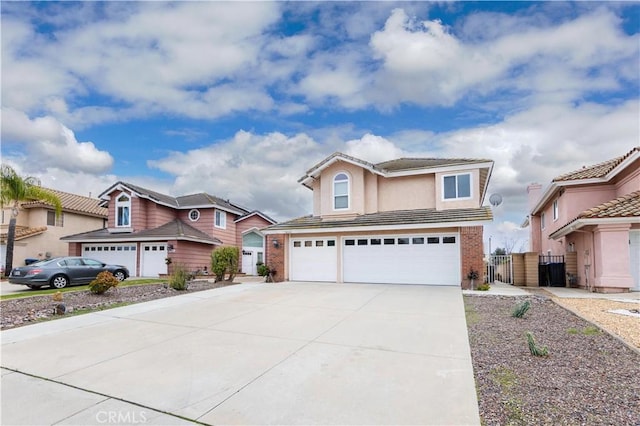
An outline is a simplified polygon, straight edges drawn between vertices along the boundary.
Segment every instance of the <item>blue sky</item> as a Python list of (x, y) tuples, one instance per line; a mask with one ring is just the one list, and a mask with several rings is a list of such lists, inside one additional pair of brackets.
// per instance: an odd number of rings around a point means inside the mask
[(493, 247), (518, 240), (515, 249), (524, 244), (527, 234), (517, 228), (527, 214), (526, 186), (533, 181), (545, 185), (556, 175), (625, 154), (640, 141), (640, 6), (634, 2), (317, 2), (179, 2), (2, 2), (2, 160), (26, 175), (39, 176), (46, 187), (95, 196), (119, 179), (177, 196), (204, 190), (284, 220), (311, 212), (311, 192), (296, 183), (305, 170), (337, 150), (375, 163), (397, 157), (456, 157), (489, 158), (496, 162), (489, 192), (502, 194), (505, 202), (494, 211), (496, 219), (484, 234), (493, 236)]

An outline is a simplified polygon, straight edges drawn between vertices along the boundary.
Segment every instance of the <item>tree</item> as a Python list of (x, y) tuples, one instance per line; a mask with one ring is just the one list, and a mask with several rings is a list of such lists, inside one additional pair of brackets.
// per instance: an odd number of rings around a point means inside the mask
[(15, 240), (16, 222), (19, 212), (19, 207), (20, 203), (28, 201), (41, 201), (51, 205), (55, 208), (56, 217), (60, 216), (62, 212), (62, 207), (61, 200), (53, 193), (41, 187), (39, 179), (32, 177), (20, 177), (13, 168), (2, 163), (0, 173), (0, 208), (4, 208), (7, 205), (11, 207), (11, 215), (9, 223), (6, 248), (5, 274), (9, 274), (13, 265), (13, 255)]

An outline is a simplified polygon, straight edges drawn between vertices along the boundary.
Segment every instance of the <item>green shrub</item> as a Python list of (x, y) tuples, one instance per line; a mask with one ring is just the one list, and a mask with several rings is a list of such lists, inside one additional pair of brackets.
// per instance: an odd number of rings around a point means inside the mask
[(99, 273), (95, 279), (89, 283), (89, 289), (92, 293), (97, 294), (104, 294), (108, 290), (113, 287), (118, 287), (119, 282), (110, 271), (104, 271)]
[(546, 346), (542, 347), (538, 346), (535, 341), (533, 334), (531, 332), (527, 332), (526, 335), (528, 343), (529, 349), (532, 355), (541, 357), (545, 356), (549, 356), (548, 355), (549, 352), (547, 347)]
[(512, 316), (518, 318), (522, 318), (525, 314), (530, 308), (531, 304), (528, 300), (521, 303), (514, 308), (512, 312)]
[(265, 277), (269, 275), (270, 271), (270, 268), (266, 265), (262, 263), (259, 263), (257, 267), (257, 271), (258, 275)]
[(216, 282), (225, 280), (225, 277), (228, 273), (227, 281), (233, 281), (238, 270), (239, 256), (239, 251), (238, 247), (225, 246), (217, 248), (211, 253), (211, 270), (215, 277)]
[(488, 291), (490, 289), (490, 285), (487, 283), (483, 283), (485, 284), (481, 284), (476, 287), (476, 290), (481, 291)]
[(190, 275), (186, 267), (182, 264), (178, 263), (174, 265), (172, 274), (169, 278), (169, 285), (172, 289), (181, 291), (188, 289), (188, 282), (190, 278)]

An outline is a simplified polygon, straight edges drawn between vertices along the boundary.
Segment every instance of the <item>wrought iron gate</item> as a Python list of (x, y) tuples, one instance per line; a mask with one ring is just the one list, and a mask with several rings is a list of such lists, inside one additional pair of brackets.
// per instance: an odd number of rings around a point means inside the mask
[(540, 255), (539, 258), (538, 273), (539, 286), (564, 287), (566, 286), (565, 262), (563, 255)]

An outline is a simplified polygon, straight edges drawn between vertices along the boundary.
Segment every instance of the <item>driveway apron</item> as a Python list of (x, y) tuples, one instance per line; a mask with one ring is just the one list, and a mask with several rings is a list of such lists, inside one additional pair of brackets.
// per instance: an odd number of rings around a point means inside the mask
[(461, 289), (443, 286), (413, 286), (366, 284), (288, 283), (280, 284), (242, 284), (2, 331), (1, 424), (187, 424), (194, 422), (209, 424), (438, 424), (463, 425), (480, 423)]

